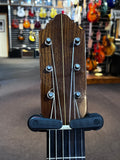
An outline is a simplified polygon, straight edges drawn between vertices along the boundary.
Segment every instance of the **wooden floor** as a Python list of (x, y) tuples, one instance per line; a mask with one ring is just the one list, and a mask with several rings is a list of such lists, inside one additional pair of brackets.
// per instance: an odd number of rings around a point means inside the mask
[(113, 84), (117, 83), (120, 83), (120, 77), (110, 76), (97, 76), (88, 74), (87, 77), (87, 84), (106, 84), (115, 83)]

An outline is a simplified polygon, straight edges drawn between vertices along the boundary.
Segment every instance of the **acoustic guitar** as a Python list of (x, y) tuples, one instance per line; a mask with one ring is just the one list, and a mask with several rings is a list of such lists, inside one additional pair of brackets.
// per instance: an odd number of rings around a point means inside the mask
[(102, 127), (103, 123), (103, 120), (101, 116), (97, 114), (87, 114), (87, 108), (86, 85), (85, 48), (84, 35), (84, 31), (80, 29), (77, 25), (64, 14), (60, 14), (55, 17), (56, 18), (48, 23), (45, 29), (40, 31), (39, 37), (40, 53), (40, 76), (41, 78), (40, 86), (41, 113), (43, 115), (34, 115), (28, 119), (28, 124), (29, 128), (33, 131), (47, 131), (47, 160), (53, 160), (57, 159), (62, 160), (72, 160), (76, 159), (85, 160), (85, 151), (84, 130), (91, 130), (92, 124), (97, 125), (94, 129), (98, 129)]

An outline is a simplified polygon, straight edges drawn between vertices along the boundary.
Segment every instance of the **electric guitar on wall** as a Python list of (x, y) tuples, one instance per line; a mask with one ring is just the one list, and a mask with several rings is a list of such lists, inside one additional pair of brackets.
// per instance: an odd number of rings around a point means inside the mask
[(91, 114), (87, 114), (87, 108), (86, 85), (86, 79), (85, 52), (84, 31), (79, 28), (73, 21), (63, 14), (60, 14), (55, 17), (56, 18), (48, 23), (45, 29), (40, 31), (39, 37), (40, 53), (40, 69), (41, 85), (40, 89), (41, 97), (40, 95), (41, 103), (41, 114), (31, 116), (28, 121), (28, 127), (33, 131), (47, 131), (47, 159), (50, 160), (60, 159), (68, 160), (72, 160), (76, 159), (85, 160), (85, 150), (84, 131), (100, 129), (103, 125), (103, 119), (100, 115), (95, 113)]

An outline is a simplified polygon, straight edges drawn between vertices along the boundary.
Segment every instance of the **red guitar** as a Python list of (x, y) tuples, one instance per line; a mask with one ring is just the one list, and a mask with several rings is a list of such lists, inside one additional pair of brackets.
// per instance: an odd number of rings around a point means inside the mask
[(99, 6), (97, 4), (92, 1), (94, 0), (90, 0), (90, 2), (88, 6), (89, 10), (87, 14), (87, 18), (89, 22), (97, 22), (95, 21), (99, 20), (100, 16), (100, 13), (97, 8)]
[(96, 33), (96, 38), (97, 42), (98, 43), (94, 44), (94, 50), (93, 55), (95, 59), (96, 59), (98, 63), (103, 63), (104, 59), (105, 59), (105, 55), (103, 51), (103, 47), (99, 42), (101, 38), (101, 33), (98, 29), (97, 35)]
[(29, 15), (30, 17), (34, 17), (35, 13), (34, 15), (34, 8), (32, 7), (29, 11)]

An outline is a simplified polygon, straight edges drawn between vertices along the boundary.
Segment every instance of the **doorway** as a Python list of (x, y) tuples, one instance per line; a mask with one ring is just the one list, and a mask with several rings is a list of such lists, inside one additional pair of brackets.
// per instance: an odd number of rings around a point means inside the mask
[(0, 14), (0, 57), (8, 57), (8, 33), (7, 18), (7, 14)]

